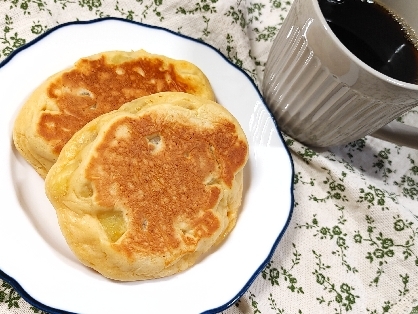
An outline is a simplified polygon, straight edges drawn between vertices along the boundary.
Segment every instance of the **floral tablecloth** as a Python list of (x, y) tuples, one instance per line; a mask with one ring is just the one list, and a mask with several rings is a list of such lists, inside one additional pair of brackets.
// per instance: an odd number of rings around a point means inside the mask
[[(312, 313), (359, 313), (378, 314), (385, 313), (408, 314), (418, 313), (418, 151), (379, 140), (370, 136), (342, 146), (325, 149), (311, 149), (284, 134), (294, 165), (294, 209), (291, 221), (272, 258), (243, 296), (223, 313), (274, 313), (281, 314)], [(0, 61), (4, 60), (16, 49), (28, 43), (49, 29), (66, 22), (78, 20), (89, 20), (110, 16), (161, 26), (201, 40), (215, 47), (235, 64), (245, 70), (259, 87), (262, 83), (264, 67), (271, 44), (291, 5), (291, 1), (279, 0), (197, 0), (193, 1), (157, 0), (0, 0)], [(0, 280), (0, 313), (39, 313), (43, 312), (25, 301), (8, 282)], [(413, 110), (400, 118), (402, 122), (418, 126), (418, 110)], [(0, 249), (0, 259), (8, 253)], [(249, 250), (257, 243), (248, 243)]]

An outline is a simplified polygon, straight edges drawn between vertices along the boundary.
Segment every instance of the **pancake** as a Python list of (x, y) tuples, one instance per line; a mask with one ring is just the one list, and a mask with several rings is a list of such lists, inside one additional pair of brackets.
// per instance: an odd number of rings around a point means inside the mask
[(140, 97), (164, 91), (183, 92), (214, 100), (214, 94), (208, 79), (201, 70), (190, 62), (176, 60), (160, 55), (155, 55), (142, 50), (132, 52), (114, 51), (104, 52), (78, 60), (72, 67), (64, 70), (50, 77), (37, 88), (22, 107), (14, 124), (13, 137), (16, 148), (40, 175), (44, 178), (52, 165), (56, 160), (62, 148), (75, 132), (81, 128), (88, 122), (104, 113), (117, 109), (123, 104)]
[(103, 115), (89, 122), (72, 137), (63, 148), (57, 161), (46, 176), (45, 185), (46, 193), (56, 211), (61, 230), (69, 246), (79, 260), (108, 278), (124, 281), (143, 280), (168, 276), (187, 269), (196, 263), (209, 249), (222, 242), (235, 226), (243, 192), (243, 170), (248, 158), (248, 145), (245, 135), (238, 122), (224, 107), (210, 100), (180, 92), (163, 92), (140, 98), (124, 105), (118, 110)]

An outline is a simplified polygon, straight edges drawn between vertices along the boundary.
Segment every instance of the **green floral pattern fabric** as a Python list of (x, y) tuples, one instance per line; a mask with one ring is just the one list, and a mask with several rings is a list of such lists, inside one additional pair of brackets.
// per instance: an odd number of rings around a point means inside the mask
[[(272, 313), (281, 314), (312, 313), (328, 313), (332, 314), (355, 313), (380, 314), (384, 313), (407, 314), (418, 313), (418, 151), (369, 137), (341, 146), (324, 149), (312, 149), (283, 134), (294, 163), (294, 212), (289, 226), (270, 261), (242, 297), (222, 313)], [(293, 1), (279, 0), (200, 0), (190, 1), (146, 0), (0, 0), (0, 61), (4, 60), (15, 50), (57, 25), (76, 20), (89, 20), (111, 16), (161, 26), (203, 41), (215, 47), (231, 61), (246, 71), (259, 87), (262, 83), (264, 67), (272, 41), (286, 16)], [(28, 303), (7, 282), (0, 280), (0, 313), (43, 313)], [(418, 110), (413, 110), (398, 119), (402, 122), (418, 126)], [(249, 250), (257, 243), (248, 243)], [(0, 258), (8, 253), (1, 251)]]

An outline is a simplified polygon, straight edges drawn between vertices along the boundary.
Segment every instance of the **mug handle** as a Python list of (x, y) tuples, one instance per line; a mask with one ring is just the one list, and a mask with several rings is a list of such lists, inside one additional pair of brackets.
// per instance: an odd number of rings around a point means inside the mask
[(406, 146), (411, 148), (418, 149), (418, 128), (395, 121), (392, 121), (386, 125), (376, 131), (370, 135), (376, 138), (390, 142), (400, 146)]

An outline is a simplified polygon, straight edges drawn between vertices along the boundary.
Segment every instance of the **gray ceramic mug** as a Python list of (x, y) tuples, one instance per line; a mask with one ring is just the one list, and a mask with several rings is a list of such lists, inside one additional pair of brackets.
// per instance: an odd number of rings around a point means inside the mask
[[(279, 126), (283, 131), (301, 142), (311, 146), (322, 147), (345, 144), (370, 134), (376, 137), (393, 142), (399, 145), (418, 148), (418, 129), (393, 120), (418, 105), (418, 85), (404, 82), (391, 78), (375, 70), (360, 60), (342, 44), (331, 30), (322, 14), (317, 0), (295, 0), (273, 43), (266, 65), (263, 83), (263, 95)], [(380, 4), (394, 12), (408, 24), (412, 32), (418, 32), (418, 0), (379, 0)]]

